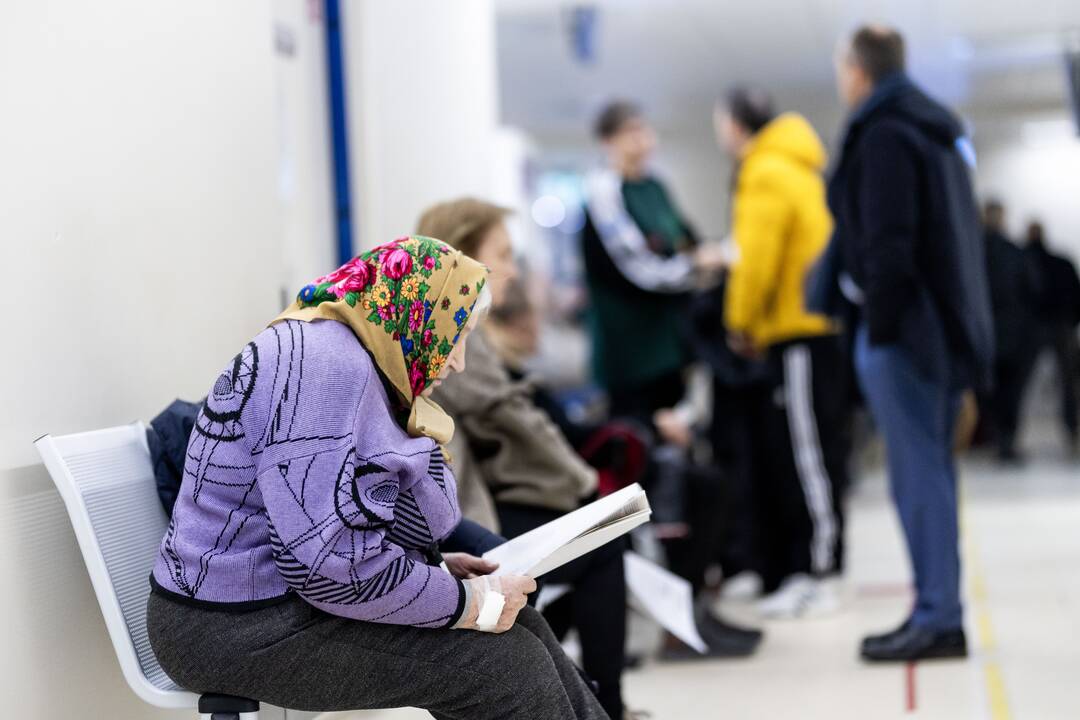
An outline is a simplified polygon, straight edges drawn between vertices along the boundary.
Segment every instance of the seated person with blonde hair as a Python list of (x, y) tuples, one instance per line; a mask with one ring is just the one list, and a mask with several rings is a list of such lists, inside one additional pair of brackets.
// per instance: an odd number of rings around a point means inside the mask
[[(579, 457), (548, 416), (533, 403), (526, 384), (513, 381), (492, 349), (482, 329), (470, 338), (465, 371), (440, 387), (433, 396), (454, 418), (457, 430), (452, 449), (464, 516), (513, 538), (579, 507), (596, 489), (596, 472)], [(617, 540), (547, 574), (544, 580), (574, 586), (571, 614), (581, 640), (583, 668), (598, 683), (600, 702), (612, 718), (623, 718), (621, 679), (625, 658), (626, 620), (626, 589), (622, 558), (626, 543)], [(468, 198), (436, 205), (422, 215), (417, 232), (435, 235), (489, 267), (489, 286), (495, 306), (503, 301), (508, 283), (517, 276), (510, 238), (504, 222), (507, 210), (479, 200)]]

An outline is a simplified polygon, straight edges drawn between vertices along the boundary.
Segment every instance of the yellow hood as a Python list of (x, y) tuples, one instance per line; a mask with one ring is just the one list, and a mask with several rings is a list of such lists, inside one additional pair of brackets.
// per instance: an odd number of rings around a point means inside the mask
[(826, 150), (814, 129), (803, 116), (793, 113), (786, 113), (777, 117), (762, 128), (751, 141), (746, 150), (744, 160), (759, 154), (779, 153), (792, 158), (820, 172), (825, 168), (827, 160)]

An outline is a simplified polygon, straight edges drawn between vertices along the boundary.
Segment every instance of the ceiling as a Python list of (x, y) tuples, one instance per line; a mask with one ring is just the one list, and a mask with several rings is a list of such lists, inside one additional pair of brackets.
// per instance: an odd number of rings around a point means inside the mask
[[(1061, 107), (1065, 99), (1062, 51), (1080, 32), (1080, 0), (903, 0), (743, 0), (594, 0), (590, 2), (496, 0), (499, 75), (503, 121), (541, 135), (583, 135), (597, 107), (612, 97), (632, 97), (641, 102), (660, 129), (701, 125), (717, 95), (736, 82), (754, 83), (772, 90), (783, 108), (801, 109), (811, 115), (837, 114), (831, 63), (837, 39), (863, 21), (880, 21), (898, 26), (908, 40), (910, 72), (933, 92), (970, 113), (997, 114)], [(584, 32), (593, 60), (581, 61), (575, 55), (572, 29), (584, 27), (574, 9), (592, 19), (592, 32)]]

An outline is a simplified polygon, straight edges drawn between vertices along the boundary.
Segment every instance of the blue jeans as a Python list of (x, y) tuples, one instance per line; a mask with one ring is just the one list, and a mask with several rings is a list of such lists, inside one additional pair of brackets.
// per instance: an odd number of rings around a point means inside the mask
[(950, 630), (962, 627), (962, 607), (960, 597), (960, 567), (958, 541), (957, 476), (952, 451), (954, 426), (961, 396), (947, 377), (931, 378), (918, 369), (906, 350), (896, 345), (870, 346), (865, 325), (856, 332), (855, 366), (860, 385), (878, 429), (884, 437), (891, 488), (905, 536), (915, 576), (916, 600), (911, 623), (937, 630)]

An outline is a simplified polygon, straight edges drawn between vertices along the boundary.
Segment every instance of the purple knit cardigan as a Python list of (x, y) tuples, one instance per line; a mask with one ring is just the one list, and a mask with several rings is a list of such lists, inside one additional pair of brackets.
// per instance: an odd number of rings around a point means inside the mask
[(426, 551), (447, 535), (460, 521), (454, 479), (433, 439), (410, 437), (394, 420), (387, 393), (369, 355), (347, 325), (332, 321), (285, 321), (263, 331), (234, 358), (216, 380), (189, 441), (183, 483), (151, 577), (155, 591), (185, 601), (239, 609), (258, 607), (295, 592), (315, 606), (333, 614), (366, 621), (441, 628), (454, 624), (463, 612), (465, 596), (463, 584), (439, 567), (425, 563)]

